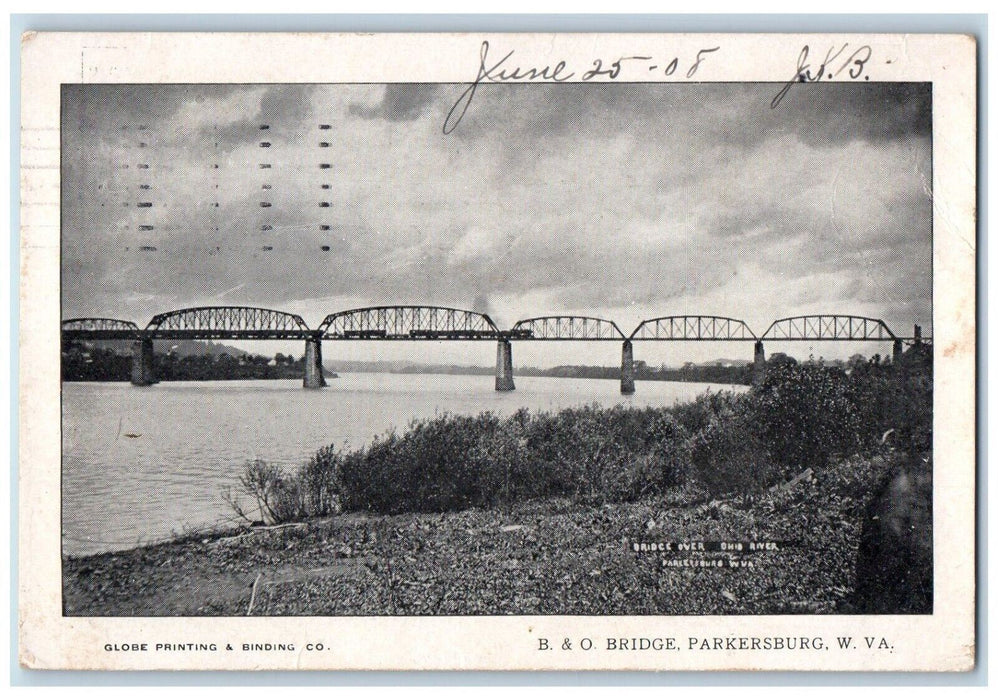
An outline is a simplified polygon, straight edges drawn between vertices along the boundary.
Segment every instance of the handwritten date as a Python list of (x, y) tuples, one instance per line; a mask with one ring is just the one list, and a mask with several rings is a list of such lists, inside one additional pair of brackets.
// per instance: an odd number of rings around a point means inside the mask
[(616, 80), (627, 70), (631, 72), (643, 69), (644, 73), (672, 75), (681, 68), (685, 68), (685, 78), (692, 79), (706, 59), (715, 52), (719, 51), (720, 47), (705, 48), (698, 50), (694, 58), (686, 58), (686, 64), (677, 56), (659, 63), (653, 56), (622, 56), (608, 63), (600, 58), (594, 59), (587, 70), (572, 70), (565, 60), (544, 67), (515, 65), (513, 59), (516, 50), (511, 50), (497, 60), (489, 58), (490, 45), (488, 41), (483, 41), (480, 50), (478, 73), (474, 81), (467, 85), (448, 112), (443, 125), (443, 134), (450, 134), (457, 128), (467, 111), (480, 84), (487, 82), (497, 83), (539, 81), (559, 83), (576, 78), (576, 82), (586, 82), (597, 79)]

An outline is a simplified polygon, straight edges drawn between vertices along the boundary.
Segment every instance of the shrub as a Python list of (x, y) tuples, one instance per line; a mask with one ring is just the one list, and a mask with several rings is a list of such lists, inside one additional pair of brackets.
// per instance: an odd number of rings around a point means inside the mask
[(484, 493), (483, 484), (490, 480), (482, 465), (475, 463), (475, 455), (481, 452), (481, 440), (493, 440), (500, 427), (500, 421), (494, 414), (484, 413), (476, 417), (444, 415), (432, 419), (414, 421), (404, 435), (399, 436), (392, 432), (376, 440), (366, 449), (343, 458), (340, 473), (339, 496), (345, 509), (393, 513), (411, 511), (446, 511), (491, 503), (493, 495)]
[(522, 416), (515, 416), (506, 420), (494, 431), (482, 433), (468, 457), (471, 467), (480, 471), (479, 487), (481, 504), (486, 506), (505, 505), (546, 495), (552, 491), (547, 474), (535, 467), (527, 451), (527, 443)]
[(522, 410), (505, 419), (487, 412), (474, 417), (446, 415), (412, 423), (404, 434), (389, 433), (373, 441), (367, 448), (344, 455), (328, 451), (312, 459), (308, 490), (325, 489), (321, 503), (336, 503), (344, 509), (391, 513), (418, 511), (442, 511), (510, 504), (533, 498), (567, 496), (589, 503), (631, 499), (654, 493), (662, 493), (681, 482), (689, 472), (688, 433), (665, 409), (602, 408), (596, 405), (535, 414)]
[(931, 450), (933, 431), (933, 381), (931, 372), (923, 373), (901, 373), (896, 375), (891, 383), (891, 393), (887, 408), (887, 426), (897, 430), (896, 443), (905, 451), (916, 454)]
[(763, 443), (753, 430), (748, 416), (735, 406), (712, 418), (710, 424), (693, 438), (690, 450), (695, 479), (714, 497), (738, 494), (745, 498), (774, 483), (779, 477), (778, 470), (773, 467), (771, 456)]
[[(254, 460), (248, 464), (239, 479), (243, 492), (254, 499), (261, 519), (268, 523), (280, 523), (300, 519), (307, 515), (303, 503), (304, 491), (296, 478), (286, 476), (280, 467), (260, 460)], [(237, 499), (226, 492), (225, 496), (238, 515), (248, 520), (252, 520), (239, 504)]]
[(303, 493), (303, 508), (311, 517), (324, 516), (340, 511), (339, 495), (342, 490), (341, 478), (342, 466), (342, 455), (332, 444), (322, 448), (300, 468), (297, 478)]
[(664, 494), (675, 488), (685, 484), (690, 472), (690, 443), (681, 427), (677, 425), (676, 440), (663, 440), (650, 451), (635, 454), (616, 469), (608, 485), (607, 494), (608, 500), (617, 501), (633, 501), (647, 496)]
[(823, 469), (833, 456), (876, 449), (884, 432), (893, 427), (905, 450), (931, 444), (931, 367), (921, 372), (914, 359), (903, 370), (876, 359), (852, 363), (850, 373), (818, 363), (780, 363), (771, 367), (765, 380), (745, 394), (708, 393), (687, 404), (668, 408), (645, 408), (584, 406), (551, 412), (521, 410), (506, 418), (488, 412), (475, 416), (446, 415), (412, 422), (404, 433), (387, 432), (362, 449), (343, 454), (331, 446), (322, 449), (290, 476), (262, 462), (252, 462), (241, 480), (243, 490), (255, 498), (266, 520), (277, 522), (344, 511), (365, 511), (381, 513), (434, 512), (507, 505), (534, 498), (569, 497), (588, 503), (631, 500), (676, 491), (694, 480), (712, 495), (751, 494), (805, 468)]
[(690, 435), (694, 435), (707, 428), (713, 419), (729, 408), (739, 400), (739, 396), (730, 392), (719, 392), (713, 393), (707, 392), (696, 397), (694, 401), (672, 407), (671, 412), (675, 419), (686, 431)]
[[(340, 476), (342, 465), (342, 455), (331, 445), (320, 450), (292, 474), (287, 474), (284, 469), (261, 460), (253, 460), (247, 464), (239, 480), (241, 491), (254, 500), (260, 520), (271, 524), (295, 521), (310, 517), (324, 516), (340, 511), (339, 495), (342, 490)], [(242, 505), (237, 497), (227, 490), (222, 495), (238, 515), (248, 521), (254, 520)]]
[(563, 439), (555, 444), (558, 451), (558, 459), (568, 467), (576, 486), (573, 494), (585, 503), (601, 503), (608, 500), (616, 474), (624, 465), (626, 457), (623, 452), (615, 427), (610, 421), (603, 423), (600, 408), (591, 406), (558, 415), (564, 420)]
[(636, 465), (630, 471), (640, 478), (634, 483), (638, 488), (622, 494), (624, 501), (650, 494), (661, 494), (684, 484), (690, 475), (691, 465), (690, 437), (688, 431), (669, 412), (657, 411), (651, 414), (649, 423), (646, 429), (648, 437), (647, 450), (639, 453), (635, 461)]
[(879, 357), (875, 356), (871, 360), (854, 364), (847, 381), (846, 396), (853, 406), (857, 417), (855, 443), (861, 448), (871, 447), (879, 443), (885, 431), (892, 427), (891, 406), (895, 399), (895, 390), (894, 373), (890, 365), (881, 364)]
[(853, 451), (860, 443), (860, 421), (856, 405), (849, 395), (847, 376), (844, 371), (817, 363), (807, 363), (802, 365), (782, 365), (770, 371), (764, 381), (750, 391), (748, 419), (754, 430), (750, 431), (759, 437), (776, 462), (793, 471), (809, 467), (817, 469), (824, 467), (833, 453)]

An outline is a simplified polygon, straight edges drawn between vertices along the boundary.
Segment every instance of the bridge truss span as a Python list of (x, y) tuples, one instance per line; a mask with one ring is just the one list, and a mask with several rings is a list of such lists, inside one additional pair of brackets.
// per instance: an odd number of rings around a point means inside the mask
[(133, 322), (124, 320), (109, 318), (77, 318), (62, 321), (61, 328), (64, 331), (82, 331), (86, 332), (109, 331), (139, 331), (138, 325)]
[(759, 339), (744, 321), (725, 317), (705, 315), (679, 315), (677, 316), (666, 316), (642, 321), (630, 336), (631, 340), (692, 341), (753, 341)]
[(314, 333), (299, 315), (265, 308), (234, 306), (213, 306), (175, 310), (154, 316), (144, 331), (152, 338), (235, 339), (300, 339), (312, 337)]
[(762, 337), (763, 340), (816, 341), (834, 340), (839, 341), (893, 341), (898, 339), (883, 320), (860, 316), (842, 315), (808, 315), (780, 319), (773, 322)]
[(512, 340), (626, 340), (626, 337), (613, 321), (594, 317), (578, 316), (546, 316), (520, 320), (514, 325), (509, 334)]
[(327, 315), (317, 329), (323, 339), (338, 340), (494, 340), (500, 338), (502, 334), (488, 315), (472, 311), (446, 307), (409, 305), (368, 307), (342, 311)]
[(78, 340), (88, 339), (93, 340), (135, 339), (140, 335), (141, 331), (135, 322), (111, 318), (75, 318), (62, 321), (61, 330), (63, 337)]

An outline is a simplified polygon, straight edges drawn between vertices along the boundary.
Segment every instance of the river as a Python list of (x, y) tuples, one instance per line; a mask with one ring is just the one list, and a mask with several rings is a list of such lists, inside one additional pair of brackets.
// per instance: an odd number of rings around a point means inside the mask
[(388, 429), (404, 430), (410, 420), (444, 413), (475, 414), (485, 410), (508, 414), (520, 408), (553, 409), (596, 402), (602, 405), (660, 406), (689, 400), (706, 391), (735, 388), (722, 385), (664, 382), (639, 382), (635, 396), (621, 396), (617, 380), (516, 377), (516, 392), (495, 393), (491, 376), (353, 373), (329, 380), (330, 386), (322, 390), (303, 390), (300, 380), (171, 382), (141, 388), (125, 383), (63, 383), (62, 529), (64, 554), (77, 555), (128, 548), (169, 538), (190, 528), (238, 522), (222, 495), (225, 488), (236, 488), (245, 463), (254, 459), (295, 466), (325, 444), (358, 448)]

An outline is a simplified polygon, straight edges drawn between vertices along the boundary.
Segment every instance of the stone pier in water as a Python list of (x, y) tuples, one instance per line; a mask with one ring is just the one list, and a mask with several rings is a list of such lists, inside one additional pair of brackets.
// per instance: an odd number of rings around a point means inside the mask
[(306, 339), (304, 362), (304, 370), (303, 387), (309, 389), (322, 388), (327, 385), (324, 376), (322, 366), (321, 341), (316, 337)]
[(510, 341), (505, 338), (501, 338), (498, 342), (497, 353), (496, 372), (495, 391), (511, 391), (515, 389), (513, 377), (512, 360), (512, 349)]
[(766, 361), (763, 341), (756, 341), (754, 345), (753, 374), (753, 382), (758, 384), (765, 380), (766, 374)]
[(631, 340), (625, 340), (623, 344), (622, 353), (622, 359), (620, 381), (620, 386), (621, 394), (627, 395), (635, 393), (635, 379), (633, 353), (633, 346)]
[(132, 350), (131, 384), (138, 386), (148, 386), (158, 382), (155, 374), (153, 341), (148, 338), (134, 341)]

